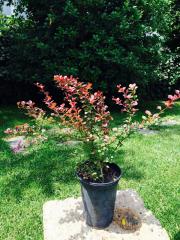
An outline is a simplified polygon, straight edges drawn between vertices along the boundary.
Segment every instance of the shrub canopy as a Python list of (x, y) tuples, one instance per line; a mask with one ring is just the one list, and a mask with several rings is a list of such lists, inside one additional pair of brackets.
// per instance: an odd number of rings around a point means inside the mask
[[(108, 94), (112, 94), (112, 90), (119, 81), (126, 84), (135, 82), (142, 88), (141, 95), (147, 95), (147, 87), (151, 93), (154, 85), (160, 84), (167, 85), (176, 81), (177, 73), (175, 69), (174, 60), (177, 55), (168, 48), (166, 43), (169, 39), (174, 21), (173, 12), (173, 1), (169, 0), (154, 0), (150, 1), (146, 0), (113, 0), (64, 0), (60, 1), (52, 0), (19, 0), (16, 6), (16, 17), (4, 21), (1, 37), (1, 44), (4, 52), (3, 65), (1, 73), (1, 77), (6, 81), (25, 83), (31, 83), (37, 81), (46, 82), (50, 82), (54, 74), (71, 75), (78, 76), (84, 81), (92, 82), (96, 89), (101, 89)], [(26, 12), (25, 20), (20, 13)], [(7, 23), (8, 27), (4, 27)]]

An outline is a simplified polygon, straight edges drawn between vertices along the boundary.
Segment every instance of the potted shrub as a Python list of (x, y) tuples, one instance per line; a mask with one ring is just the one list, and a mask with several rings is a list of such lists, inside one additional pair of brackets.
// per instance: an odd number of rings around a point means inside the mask
[(127, 137), (140, 127), (152, 124), (159, 120), (160, 114), (162, 114), (167, 107), (171, 107), (174, 101), (180, 97), (179, 91), (178, 90), (174, 96), (169, 96), (169, 98), (164, 109), (159, 106), (158, 107), (159, 112), (153, 115), (148, 109), (141, 123), (134, 121), (134, 116), (137, 110), (138, 101), (136, 93), (137, 89), (136, 84), (130, 84), (128, 88), (117, 85), (118, 92), (123, 96), (120, 98), (113, 98), (113, 101), (121, 107), (121, 111), (126, 112), (126, 118), (120, 127), (111, 129), (109, 125), (112, 117), (105, 102), (105, 98), (102, 92), (99, 91), (92, 93), (92, 84), (89, 83), (85, 84), (77, 80), (77, 78), (57, 75), (54, 78), (57, 85), (65, 94), (65, 102), (59, 106), (53, 100), (42, 84), (37, 84), (41, 92), (43, 92), (45, 96), (44, 101), (49, 108), (54, 111), (54, 116), (60, 118), (63, 125), (75, 128), (78, 132), (86, 147), (88, 153), (88, 158), (77, 167), (77, 176), (81, 184), (82, 195), (85, 211), (86, 223), (91, 226), (99, 228), (105, 228), (112, 222), (116, 195), (116, 190), (118, 182), (121, 176), (121, 170), (115, 163), (111, 163), (114, 154), (122, 144)]
[[(87, 157), (82, 163), (78, 164), (76, 173), (81, 185), (82, 197), (85, 211), (86, 223), (90, 226), (98, 228), (106, 228), (112, 221), (113, 217), (117, 186), (122, 173), (120, 168), (114, 163), (112, 163), (114, 155), (122, 145), (125, 139), (138, 129), (155, 123), (159, 120), (160, 116), (165, 110), (173, 105), (174, 101), (180, 98), (180, 91), (176, 90), (175, 95), (169, 95), (164, 108), (157, 106), (158, 112), (154, 114), (147, 110), (140, 123), (134, 120), (135, 113), (137, 112), (138, 99), (136, 94), (137, 88), (136, 84), (131, 84), (127, 87), (117, 86), (118, 93), (120, 94), (120, 97), (113, 97), (113, 101), (120, 106), (122, 112), (127, 113), (124, 122), (117, 128), (110, 128), (110, 121), (113, 119), (105, 102), (105, 97), (101, 91), (93, 92), (91, 83), (86, 84), (79, 81), (77, 78), (58, 75), (55, 75), (54, 79), (58, 88), (64, 93), (64, 101), (60, 106), (56, 103), (45, 89), (44, 85), (38, 83), (36, 84), (39, 89), (44, 95), (44, 101), (48, 108), (53, 111), (52, 116), (59, 119), (64, 126), (76, 129), (78, 133), (78, 137), (83, 141), (85, 149), (86, 149)], [(27, 104), (23, 102), (17, 104), (24, 109), (24, 105), (28, 111)]]

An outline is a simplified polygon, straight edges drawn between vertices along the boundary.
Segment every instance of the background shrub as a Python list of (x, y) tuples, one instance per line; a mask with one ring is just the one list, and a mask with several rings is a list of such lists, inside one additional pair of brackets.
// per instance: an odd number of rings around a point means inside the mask
[[(140, 97), (153, 98), (161, 97), (169, 91), (169, 86), (177, 83), (178, 76), (177, 67), (177, 49), (172, 47), (170, 40), (173, 36), (173, 31), (175, 27), (175, 21), (176, 17), (174, 5), (174, 1), (154, 0), (150, 1), (146, 0), (126, 0), (122, 1), (118, 0), (68, 0), (60, 1), (54, 0), (50, 1), (46, 0), (20, 0), (16, 8), (16, 17), (7, 18), (1, 17), (2, 26), (0, 40), (2, 54), (1, 61), (1, 101), (10, 97), (14, 100), (33, 94), (34, 90), (32, 83), (37, 81), (50, 83), (54, 74), (71, 75), (77, 76), (83, 81), (87, 81), (92, 82), (96, 89), (102, 89), (108, 95), (112, 95), (116, 85), (119, 81), (125, 84), (132, 82), (136, 82), (140, 88), (139, 89)], [(26, 20), (20, 15), (22, 11), (26, 13)]]

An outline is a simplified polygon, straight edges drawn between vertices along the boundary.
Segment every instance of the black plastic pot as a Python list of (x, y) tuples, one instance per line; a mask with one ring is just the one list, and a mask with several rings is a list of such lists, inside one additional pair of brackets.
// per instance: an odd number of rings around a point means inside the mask
[(87, 225), (97, 228), (104, 228), (108, 227), (111, 223), (113, 219), (114, 210), (116, 195), (117, 189), (117, 185), (121, 176), (121, 170), (117, 165), (113, 163), (108, 163), (109, 167), (112, 168), (115, 173), (116, 179), (116, 180), (111, 182), (105, 183), (95, 183), (86, 181), (82, 179), (82, 178), (78, 176), (78, 178), (81, 184), (81, 188), (82, 196), (84, 207), (84, 211)]

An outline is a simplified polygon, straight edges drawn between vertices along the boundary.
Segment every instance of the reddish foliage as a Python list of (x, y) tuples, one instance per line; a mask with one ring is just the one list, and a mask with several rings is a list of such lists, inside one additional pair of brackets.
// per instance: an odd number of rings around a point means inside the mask
[(34, 102), (33, 102), (30, 100), (26, 102), (25, 101), (21, 101), (17, 103), (18, 108), (20, 108), (26, 110), (27, 110), (27, 115), (36, 119), (45, 115), (45, 111), (40, 108), (36, 107)]
[(180, 99), (180, 91), (179, 90), (175, 90), (175, 94), (173, 95), (168, 95), (168, 99), (165, 103), (165, 105), (167, 108), (171, 108), (176, 100)]
[(61, 119), (64, 124), (72, 126), (82, 131), (83, 130), (91, 135), (93, 126), (97, 121), (105, 135), (108, 131), (109, 121), (111, 119), (110, 112), (108, 111), (104, 101), (105, 99), (102, 92), (98, 91), (94, 93), (91, 93), (92, 88), (92, 84), (90, 83), (85, 84), (81, 82), (76, 78), (72, 76), (68, 77), (67, 76), (55, 75), (54, 80), (56, 83), (57, 87), (61, 89), (65, 95), (65, 99), (64, 97), (65, 102), (59, 106), (54, 101), (50, 95), (49, 97), (49, 93), (44, 90), (44, 86), (38, 83), (36, 84), (40, 91), (44, 93), (45, 96), (44, 101), (49, 108), (54, 111), (56, 116), (60, 116)]
[(122, 112), (126, 112), (132, 116), (133, 116), (138, 109), (137, 109), (134, 107), (138, 105), (138, 101), (136, 93), (137, 89), (137, 88), (136, 84), (129, 84), (129, 88), (123, 87), (120, 85), (122, 84), (118, 85), (117, 84), (118, 92), (123, 94), (123, 99), (113, 97), (113, 99), (116, 103), (118, 105), (122, 106)]

